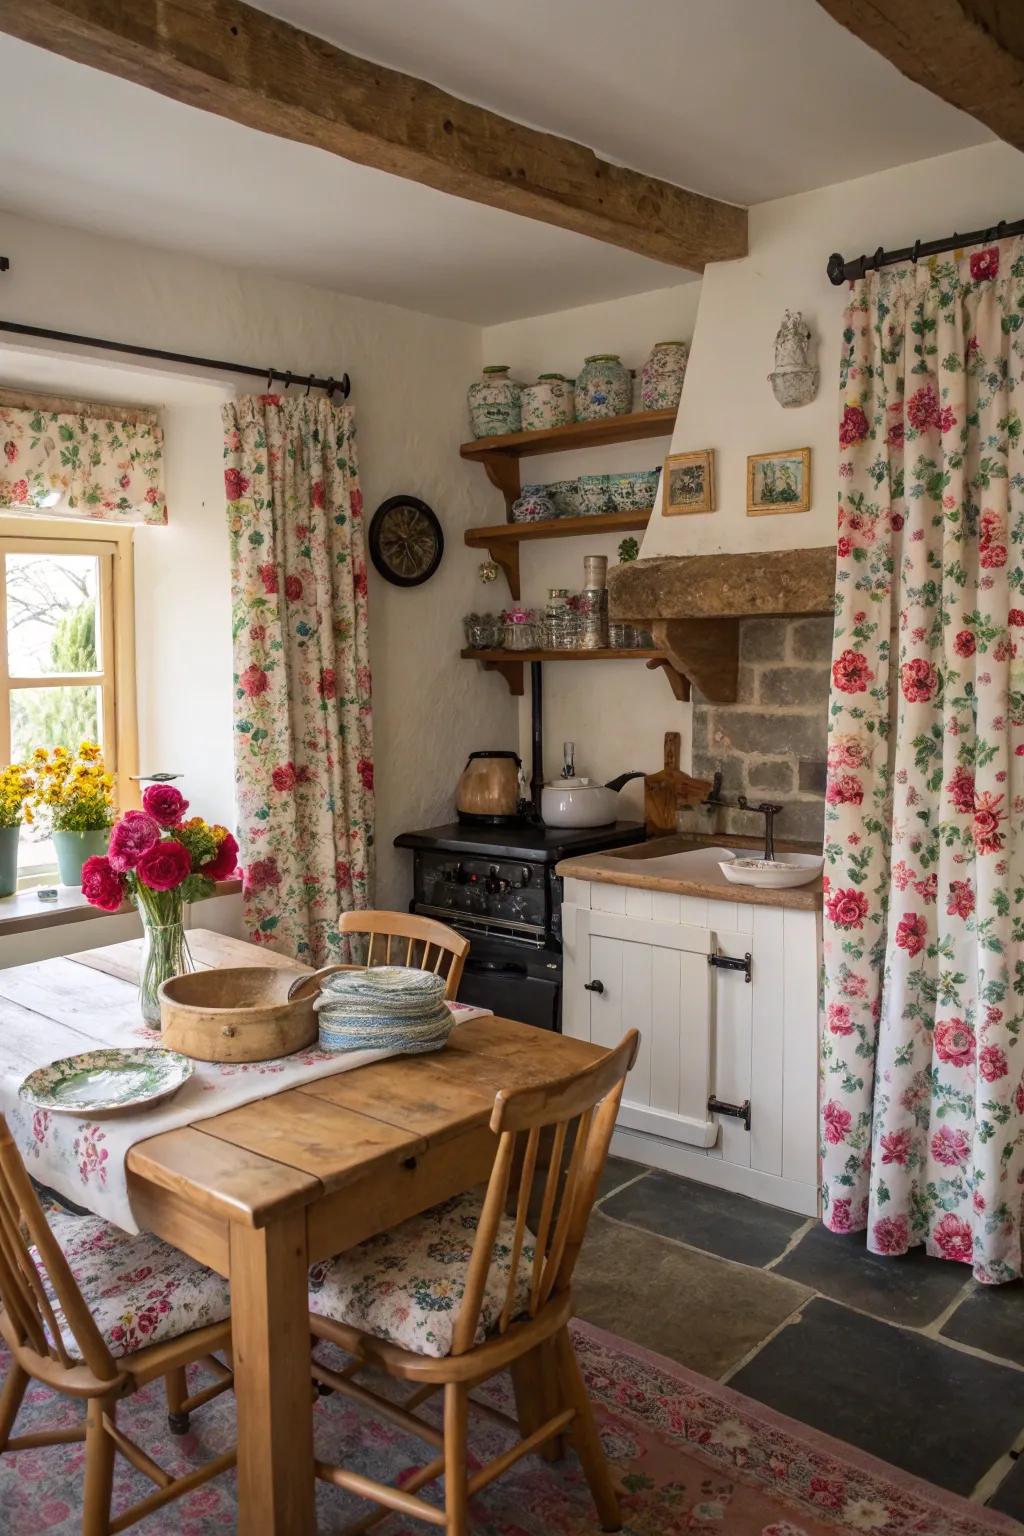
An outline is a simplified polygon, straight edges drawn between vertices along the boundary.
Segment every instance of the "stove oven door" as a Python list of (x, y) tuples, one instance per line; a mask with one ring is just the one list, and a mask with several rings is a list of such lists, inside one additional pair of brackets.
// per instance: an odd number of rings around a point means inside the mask
[(549, 952), (498, 939), (478, 938), (468, 932), (471, 943), (459, 989), (459, 1000), (490, 1009), (497, 1015), (549, 1030), (560, 1030), (561, 980), (560, 957)]

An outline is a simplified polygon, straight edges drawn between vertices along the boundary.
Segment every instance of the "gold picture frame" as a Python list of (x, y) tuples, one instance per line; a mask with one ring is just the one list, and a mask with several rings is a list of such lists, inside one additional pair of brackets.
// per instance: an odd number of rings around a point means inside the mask
[(714, 512), (715, 508), (714, 481), (714, 450), (699, 451), (669, 455), (664, 462), (662, 485), (662, 511), (664, 517)]
[(811, 448), (806, 447), (792, 450), (780, 450), (747, 456), (747, 516), (755, 516), (808, 511), (811, 503)]

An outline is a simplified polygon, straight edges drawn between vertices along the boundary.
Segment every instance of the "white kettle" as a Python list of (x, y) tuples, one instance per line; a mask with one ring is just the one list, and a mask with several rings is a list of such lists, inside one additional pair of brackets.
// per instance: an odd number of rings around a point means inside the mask
[(574, 742), (566, 742), (563, 746), (564, 765), (560, 779), (541, 787), (541, 818), (547, 827), (568, 828), (590, 828), (614, 823), (619, 817), (619, 791), (630, 780), (646, 777), (641, 771), (627, 772), (604, 784), (576, 775), (574, 767)]

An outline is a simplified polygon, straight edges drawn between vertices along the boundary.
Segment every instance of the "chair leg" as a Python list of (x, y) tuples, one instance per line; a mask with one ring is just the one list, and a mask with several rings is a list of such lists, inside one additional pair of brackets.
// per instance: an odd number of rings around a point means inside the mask
[[(553, 1378), (554, 1360), (542, 1344), (512, 1363), (510, 1367), (520, 1430), (524, 1439), (559, 1410), (560, 1405), (557, 1401), (557, 1387)], [(564, 1445), (561, 1435), (544, 1442), (537, 1453), (544, 1459), (553, 1462), (564, 1457)]]
[(30, 1379), (28, 1375), (16, 1361), (12, 1360), (0, 1397), (0, 1453), (6, 1448)]
[(190, 1414), (182, 1408), (188, 1396), (187, 1379), (185, 1367), (177, 1367), (167, 1373), (164, 1379), (168, 1413), (168, 1424), (171, 1433), (179, 1436), (187, 1433), (190, 1425)]
[(113, 1419), (116, 1411), (116, 1398), (91, 1397), (87, 1403), (82, 1536), (109, 1536), (113, 1471), (116, 1448), (113, 1440), (104, 1428), (103, 1419), (105, 1412)]
[(446, 1536), (468, 1536), (468, 1472), (467, 1465), (468, 1391), (460, 1383), (447, 1383), (444, 1389), (444, 1476), (445, 1490)]
[(575, 1409), (575, 1416), (569, 1427), (569, 1435), (584, 1470), (603, 1530), (616, 1531), (621, 1529), (622, 1521), (618, 1498), (600, 1440), (588, 1395), (567, 1328), (563, 1328), (554, 1339), (560, 1386), (565, 1401)]

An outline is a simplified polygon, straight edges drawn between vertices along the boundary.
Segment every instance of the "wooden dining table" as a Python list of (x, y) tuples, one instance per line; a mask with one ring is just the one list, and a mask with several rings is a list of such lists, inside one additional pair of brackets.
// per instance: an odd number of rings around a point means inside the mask
[[(310, 1358), (306, 1275), (310, 1264), (350, 1247), (486, 1179), (497, 1145), (488, 1123), (497, 1090), (547, 1086), (601, 1057), (599, 1048), (507, 1019), (489, 1016), (458, 1024), (444, 1049), (431, 1055), (394, 1057), (275, 1093), (270, 1077), (265, 1097), (135, 1143), (127, 1154), (127, 1178), (136, 1222), (230, 1280), (238, 1435), (238, 1529), (247, 1536), (304, 1536), (315, 1531)], [(111, 980), (137, 988), (140, 940), (38, 963), (33, 970), (33, 1011), (67, 1020), (70, 1011), (100, 1007)], [(259, 965), (302, 968), (272, 951), (206, 930), (191, 930), (188, 940), (196, 966)], [(11, 1009), (25, 1007), (18, 969), (0, 972), (0, 1032)]]

